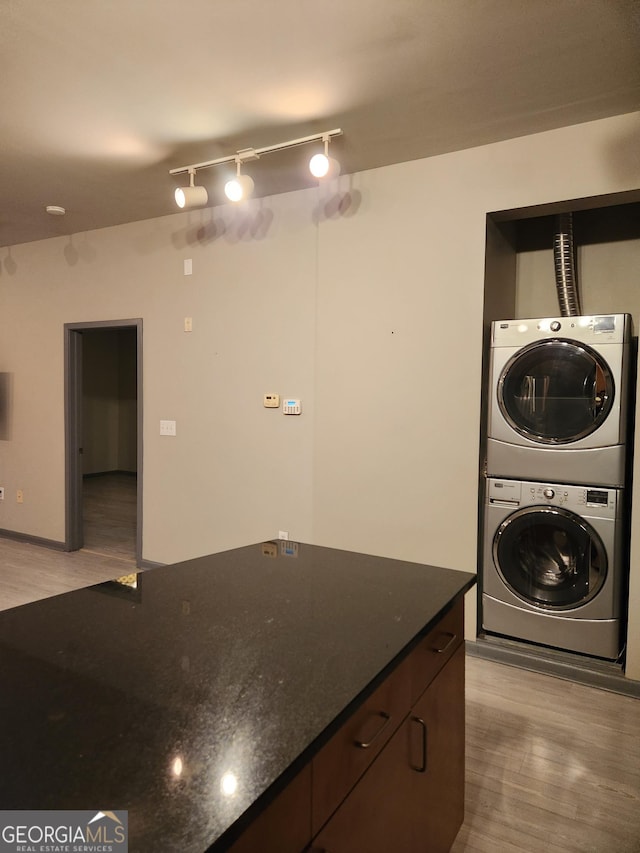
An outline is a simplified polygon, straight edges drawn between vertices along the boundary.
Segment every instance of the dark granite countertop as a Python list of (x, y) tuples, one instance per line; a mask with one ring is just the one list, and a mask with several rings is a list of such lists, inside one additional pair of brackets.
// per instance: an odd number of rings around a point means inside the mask
[[(136, 590), (114, 584), (103, 584), (0, 612), (0, 809), (129, 809), (130, 853), (201, 853), (225, 849), (233, 831), (259, 809), (259, 796), (278, 787), (324, 743), (363, 693), (373, 689), (392, 664), (476, 581), (473, 574), (308, 545), (278, 542), (254, 545), (140, 573)], [(225, 835), (244, 812), (244, 819)]]

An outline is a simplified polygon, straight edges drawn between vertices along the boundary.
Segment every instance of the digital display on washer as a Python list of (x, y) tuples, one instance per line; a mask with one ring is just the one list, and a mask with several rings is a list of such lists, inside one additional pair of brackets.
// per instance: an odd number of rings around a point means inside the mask
[(615, 316), (598, 316), (594, 317), (593, 326), (595, 332), (611, 332), (615, 331)]
[(586, 495), (586, 500), (587, 504), (607, 506), (608, 504), (608, 492), (603, 490), (587, 490)]

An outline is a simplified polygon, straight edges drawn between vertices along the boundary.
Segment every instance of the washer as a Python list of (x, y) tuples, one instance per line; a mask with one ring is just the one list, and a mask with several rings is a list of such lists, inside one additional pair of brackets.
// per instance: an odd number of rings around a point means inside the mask
[(487, 484), (482, 575), (483, 628), (487, 631), (526, 641), (612, 660), (620, 655), (623, 598), (626, 580), (622, 491), (611, 488), (489, 478)]
[(490, 363), (490, 394), (487, 439), (487, 472), (489, 476), (506, 477), (621, 487), (625, 481), (627, 416), (632, 327), (630, 314), (615, 314), (537, 319), (497, 321), (492, 324)]

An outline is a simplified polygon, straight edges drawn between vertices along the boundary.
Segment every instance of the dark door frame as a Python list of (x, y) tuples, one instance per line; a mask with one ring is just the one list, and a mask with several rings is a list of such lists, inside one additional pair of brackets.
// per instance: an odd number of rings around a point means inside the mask
[(143, 376), (142, 361), (142, 319), (128, 319), (64, 324), (65, 423), (65, 551), (73, 551), (82, 548), (83, 544), (81, 440), (82, 433), (82, 331), (99, 330), (115, 330), (134, 327), (136, 331), (137, 355), (136, 361), (137, 381), (136, 407), (137, 413), (137, 458), (136, 563), (139, 567), (142, 562), (142, 524), (143, 440), (142, 381)]

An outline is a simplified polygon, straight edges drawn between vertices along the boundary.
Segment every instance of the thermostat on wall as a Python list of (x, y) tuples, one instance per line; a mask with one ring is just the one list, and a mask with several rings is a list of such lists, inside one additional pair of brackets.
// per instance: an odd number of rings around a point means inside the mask
[(287, 415), (301, 415), (301, 402), (299, 399), (295, 399), (285, 398), (283, 402), (283, 413)]

